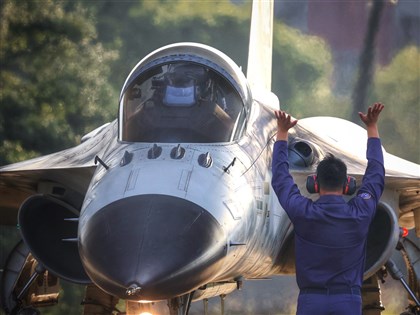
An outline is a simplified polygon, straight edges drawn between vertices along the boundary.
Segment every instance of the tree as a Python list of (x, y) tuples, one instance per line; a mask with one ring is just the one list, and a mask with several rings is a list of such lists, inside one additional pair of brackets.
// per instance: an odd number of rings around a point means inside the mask
[(1, 5), (0, 54), (0, 91), (0, 165), (55, 151), (77, 144), (83, 135), (117, 115), (117, 99), (115, 91), (108, 82), (109, 68), (108, 63), (117, 57), (115, 52), (105, 50), (101, 44), (97, 42), (95, 26), (92, 22), (92, 16), (79, 5), (71, 2), (43, 1), (17, 1), (5, 0)]
[(346, 117), (350, 109), (350, 102), (346, 102), (340, 101), (340, 106), (335, 106), (338, 102), (331, 89), (330, 79), (333, 70), (331, 53), (325, 42), (319, 37), (306, 35), (282, 23), (277, 22), (274, 29), (273, 56), (273, 85), (272, 90), (280, 99), (282, 109), (288, 111), (298, 118), (309, 116), (324, 115)]
[(249, 2), (242, 5), (236, 5), (228, 1), (206, 1), (202, 2), (186, 1), (132, 1), (124, 2), (100, 1), (80, 2), (87, 6), (97, 15), (98, 38), (105, 47), (119, 50), (119, 59), (112, 63), (112, 82), (117, 89), (121, 88), (125, 79), (133, 67), (145, 56), (152, 51), (165, 45), (177, 42), (197, 42), (207, 44), (217, 48), (227, 54), (240, 65), (246, 67), (248, 44), (250, 11), (251, 7)]
[(420, 93), (419, 87), (420, 77), (419, 67), (420, 55), (420, 48), (413, 46), (409, 46), (398, 53), (390, 64), (386, 67), (377, 71), (375, 79), (375, 87), (371, 103), (375, 101), (384, 101), (386, 108), (383, 114), (383, 123), (381, 123), (381, 135), (385, 147), (389, 152), (417, 163), (420, 163), (420, 127), (419, 123), (420, 115), (419, 105)]

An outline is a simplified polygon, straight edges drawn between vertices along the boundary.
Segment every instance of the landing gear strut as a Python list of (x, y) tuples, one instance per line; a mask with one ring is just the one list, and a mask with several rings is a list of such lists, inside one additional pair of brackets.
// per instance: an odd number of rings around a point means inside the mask
[(406, 290), (415, 304), (415, 305), (409, 307), (411, 311), (402, 313), (401, 315), (412, 315), (410, 314), (416, 315), (420, 314), (420, 302), (416, 295), (415, 294), (411, 289), (405, 280), (401, 271), (397, 266), (392, 260), (390, 260), (386, 263), (386, 267), (388, 271), (391, 275), (393, 279), (398, 280), (402, 283), (403, 286)]
[(194, 292), (191, 292), (191, 293), (175, 298), (168, 300), (168, 306), (170, 311), (170, 315), (188, 315), (189, 310), (191, 305), (192, 299)]

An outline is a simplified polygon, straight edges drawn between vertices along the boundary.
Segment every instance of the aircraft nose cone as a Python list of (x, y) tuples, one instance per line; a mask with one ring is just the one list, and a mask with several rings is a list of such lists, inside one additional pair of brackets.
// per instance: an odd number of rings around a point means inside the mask
[(206, 210), (191, 202), (176, 197), (161, 195), (141, 195), (122, 199), (110, 204), (96, 212), (79, 231), (79, 251), (86, 271), (90, 277), (99, 287), (112, 294), (127, 299), (159, 300), (183, 294), (211, 279), (218, 262), (225, 254), (226, 242), (223, 230), (216, 220)]

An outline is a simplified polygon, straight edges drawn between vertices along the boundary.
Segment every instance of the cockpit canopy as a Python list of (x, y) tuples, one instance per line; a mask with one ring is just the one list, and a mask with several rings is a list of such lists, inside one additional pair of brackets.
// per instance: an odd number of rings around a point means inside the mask
[(141, 73), (128, 84), (121, 97), (120, 110), (120, 140), (131, 142), (196, 143), (229, 142), (237, 139), (243, 131), (246, 121), (247, 110), (240, 95), (231, 83), (220, 73), (208, 66), (198, 63), (184, 60), (158, 64)]

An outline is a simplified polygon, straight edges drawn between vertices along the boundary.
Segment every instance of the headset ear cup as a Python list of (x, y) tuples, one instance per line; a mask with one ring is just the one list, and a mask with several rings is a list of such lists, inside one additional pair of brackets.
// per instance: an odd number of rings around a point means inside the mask
[(355, 193), (356, 189), (356, 180), (354, 177), (348, 176), (347, 175), (347, 179), (343, 187), (343, 194), (346, 195), (352, 195)]
[(307, 191), (312, 194), (314, 193), (318, 193), (319, 191), (319, 187), (316, 175), (309, 175), (307, 178), (306, 185)]
[(343, 194), (346, 195), (347, 195), (349, 188), (349, 180), (350, 180), (348, 176), (347, 176), (346, 180), (343, 186)]
[(314, 180), (314, 183), (315, 193), (319, 193), (319, 185), (317, 180), (317, 176), (315, 175), (313, 176)]

